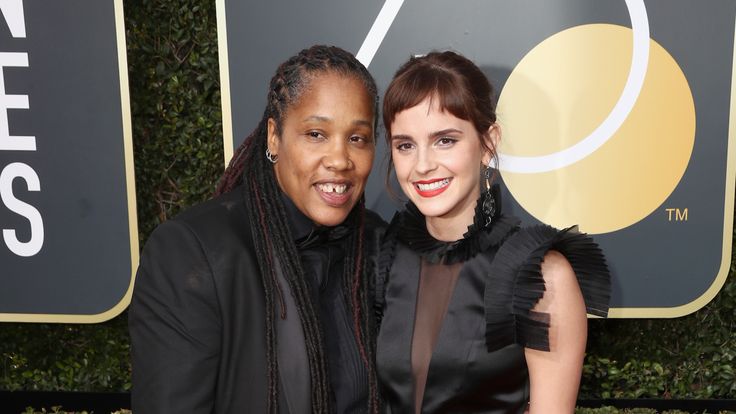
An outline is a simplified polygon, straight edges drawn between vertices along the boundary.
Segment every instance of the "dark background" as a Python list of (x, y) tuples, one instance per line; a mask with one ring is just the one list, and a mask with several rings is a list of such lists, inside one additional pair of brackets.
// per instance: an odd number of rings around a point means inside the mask
[[(37, 208), (43, 219), (45, 238), (41, 252), (31, 257), (17, 257), (0, 240), (0, 313), (73, 315), (93, 315), (107, 311), (119, 303), (129, 288), (133, 271), (131, 254), (124, 152), (123, 120), (114, 9), (112, 1), (65, 0), (61, 1), (25, 0), (23, 4), (26, 24), (26, 38), (12, 38), (4, 19), (0, 18), (0, 52), (27, 52), (29, 67), (4, 68), (6, 93), (28, 95), (30, 109), (10, 109), (8, 115), (11, 135), (31, 135), (36, 137), (36, 151), (0, 151), (0, 169), (13, 162), (23, 162), (35, 170), (40, 180), (40, 192), (28, 192), (25, 181), (16, 178), (13, 186), (16, 197)], [(17, 229), (19, 240), (27, 241), (30, 236), (28, 220), (8, 210), (0, 202), (0, 227)]]
[[(211, 0), (180, 0), (175, 3), (167, 1), (127, 0), (125, 4), (127, 41), (136, 164), (136, 177), (140, 238), (143, 243), (154, 226), (185, 208), (209, 197), (222, 168), (222, 142), (215, 2)], [(715, 300), (696, 313), (678, 319), (590, 320), (588, 348), (580, 396), (584, 398), (641, 398), (736, 398), (736, 376), (734, 369), (736, 354), (736, 289), (732, 264), (730, 277)], [(126, 327), (128, 315), (124, 314), (102, 324), (88, 325), (0, 323), (0, 390), (24, 390), (123, 391), (130, 389), (129, 341)], [(256, 32), (258, 40), (274, 38), (268, 33)], [(324, 22), (313, 18), (310, 24)], [(693, 21), (698, 26), (709, 22)]]
[[(688, 0), (650, 0), (645, 3), (650, 27), (650, 36), (666, 49), (679, 64), (689, 83), (695, 104), (697, 124), (695, 143), (688, 168), (678, 186), (662, 205), (641, 221), (621, 230), (594, 236), (606, 253), (613, 272), (612, 308), (648, 308), (637, 312), (638, 317), (664, 316), (669, 308), (685, 305), (698, 299), (717, 279), (723, 260), (724, 205), (730, 100), (736, 3), (729, 0), (696, 3)], [(499, 95), (511, 71), (529, 51), (545, 39), (563, 30), (584, 24), (605, 23), (631, 27), (626, 3), (622, 0), (591, 3), (586, 0), (495, 0), (470, 0), (459, 2), (436, 0), (405, 0), (369, 67), (377, 82), (380, 91), (384, 91), (396, 69), (412, 55), (425, 53), (434, 49), (451, 49), (461, 52), (479, 65), (493, 82)], [(225, 0), (233, 140), (235, 147), (255, 128), (264, 108), (268, 82), (278, 64), (305, 47), (317, 43), (335, 44), (357, 54), (383, 4), (384, 0), (352, 1), (328, 0), (305, 2), (278, 1), (258, 4)], [(373, 170), (366, 191), (367, 206), (389, 220), (399, 205), (384, 189), (387, 150), (381, 133)], [(537, 223), (505, 190), (503, 210), (520, 217), (527, 223)], [(689, 207), (689, 221), (674, 225), (667, 220), (666, 207)], [(627, 168), (624, 158), (620, 168)], [(498, 118), (503, 126), (503, 113)]]

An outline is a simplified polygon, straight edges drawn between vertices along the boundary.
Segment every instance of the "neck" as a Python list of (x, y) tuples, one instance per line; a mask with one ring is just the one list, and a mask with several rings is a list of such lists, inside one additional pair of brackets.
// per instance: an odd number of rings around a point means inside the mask
[(462, 239), (468, 228), (474, 221), (476, 203), (481, 195), (479, 190), (473, 195), (463, 200), (462, 204), (457, 206), (451, 211), (444, 215), (425, 218), (428, 232), (436, 239), (441, 241), (450, 242)]

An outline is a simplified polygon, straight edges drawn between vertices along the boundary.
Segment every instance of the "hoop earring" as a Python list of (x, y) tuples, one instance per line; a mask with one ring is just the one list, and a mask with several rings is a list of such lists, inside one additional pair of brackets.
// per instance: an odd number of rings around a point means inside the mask
[(482, 211), (485, 218), (484, 226), (488, 228), (492, 222), (496, 212), (496, 202), (493, 196), (492, 191), (491, 179), (492, 171), (491, 163), (489, 160), (489, 164), (485, 168), (483, 174), (483, 178), (485, 182), (486, 190), (482, 196)]
[(275, 164), (278, 160), (278, 156), (277, 154), (273, 154), (269, 151), (271, 150), (267, 148), (265, 152), (266, 157), (270, 163)]

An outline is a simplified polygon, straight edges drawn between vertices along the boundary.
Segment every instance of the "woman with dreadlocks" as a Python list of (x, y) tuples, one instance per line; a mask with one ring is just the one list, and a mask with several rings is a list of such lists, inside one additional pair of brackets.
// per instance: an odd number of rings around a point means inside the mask
[(609, 274), (601, 251), (591, 239), (572, 228), (560, 231), (544, 225), (521, 228), (518, 219), (501, 213), (501, 203), (491, 181), (495, 173), (491, 169), (501, 131), (497, 123), (492, 88), (482, 71), (471, 60), (453, 52), (435, 52), (411, 59), (399, 69), (387, 89), (383, 105), (383, 117), (397, 181), (409, 201), (405, 210), (396, 215), (387, 231), (386, 246), (376, 290), (382, 317), (377, 343), (377, 365), (385, 401), (393, 413), (469, 413), (504, 414), (573, 413), (586, 345), (586, 312), (600, 316), (607, 314), (609, 294)]
[(133, 365), (133, 408), (135, 413), (377, 413), (379, 409), (374, 366), (373, 313), (368, 301), (369, 278), (384, 222), (364, 208), (363, 191), (374, 159), (377, 94), (375, 83), (365, 67), (351, 54), (337, 47), (314, 46), (300, 52), (280, 65), (270, 84), (267, 106), (259, 125), (238, 149), (217, 188), (216, 197), (160, 225), (147, 242), (142, 256), (129, 316)]

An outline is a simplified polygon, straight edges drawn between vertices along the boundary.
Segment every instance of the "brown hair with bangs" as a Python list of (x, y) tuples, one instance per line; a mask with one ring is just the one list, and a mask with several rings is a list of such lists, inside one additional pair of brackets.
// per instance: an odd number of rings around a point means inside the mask
[[(437, 99), (440, 110), (447, 111), (458, 118), (472, 122), (481, 138), (481, 145), (496, 158), (496, 151), (488, 137), (489, 128), (496, 122), (496, 107), (493, 95), (493, 88), (488, 79), (478, 66), (464, 56), (452, 51), (443, 52), (434, 52), (421, 56), (413, 57), (399, 68), (387, 89), (383, 103), (383, 120), (386, 132), (386, 141), (390, 148), (392, 132), (391, 126), (397, 114), (419, 104), (428, 97), (432, 100)], [(391, 174), (392, 168), (391, 151), (389, 150), (387, 182)]]

